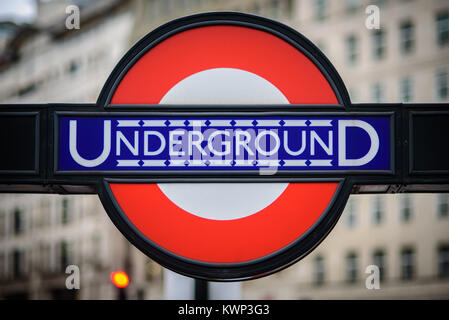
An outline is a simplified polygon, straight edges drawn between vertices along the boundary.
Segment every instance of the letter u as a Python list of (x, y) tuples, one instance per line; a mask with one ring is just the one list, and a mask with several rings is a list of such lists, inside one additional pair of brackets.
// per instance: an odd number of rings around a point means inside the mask
[(284, 131), (284, 148), (288, 154), (293, 156), (297, 156), (301, 155), (304, 151), (306, 147), (306, 133), (307, 132), (303, 131), (302, 132), (301, 138), (302, 137), (301, 147), (299, 150), (295, 151), (293, 151), (289, 148), (288, 143), (288, 131)]
[(106, 160), (109, 155), (111, 147), (111, 120), (104, 120), (104, 137), (103, 148), (102, 152), (99, 157), (91, 160), (88, 160), (80, 156), (77, 150), (77, 120), (69, 120), (69, 150), (72, 157), (77, 163), (85, 167), (95, 167), (101, 164)]

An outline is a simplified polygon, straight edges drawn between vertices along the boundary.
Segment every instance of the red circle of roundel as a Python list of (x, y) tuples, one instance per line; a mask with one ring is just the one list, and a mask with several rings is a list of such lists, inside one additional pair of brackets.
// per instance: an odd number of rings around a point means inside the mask
[[(197, 261), (213, 263), (241, 263), (263, 258), (284, 248), (305, 234), (324, 214), (338, 188), (338, 183), (332, 182), (314, 183), (291, 183), (273, 203), (258, 212), (243, 218), (222, 221), (206, 219), (190, 214), (176, 205), (154, 184), (110, 183), (111, 191), (130, 223), (148, 239), (162, 248), (176, 255)], [(111, 99), (111, 104), (157, 104), (170, 89), (182, 80), (195, 73), (213, 68), (235, 68), (253, 73), (267, 80), (283, 93), (291, 104), (338, 104), (337, 98), (331, 86), (319, 69), (300, 51), (285, 41), (267, 32), (241, 26), (207, 26), (192, 29), (178, 33), (166, 39), (149, 50), (129, 69), (118, 85)]]
[(310, 228), (320, 217), (326, 209), (337, 188), (338, 183), (291, 183), (282, 195), (271, 204), (262, 210), (245, 218), (223, 221), (211, 220), (195, 216), (178, 207), (165, 196), (156, 184), (110, 184), (112, 192), (123, 211), (138, 230), (155, 243), (169, 251), (193, 260), (216, 263), (236, 263), (254, 260), (275, 252), (293, 242)]
[(118, 86), (111, 100), (111, 104), (157, 104), (168, 91), (180, 81), (197, 72), (214, 68), (232, 68), (244, 70), (258, 75), (267, 80), (277, 87), (292, 104), (339, 104), (335, 94), (327, 80), (313, 62), (297, 49), (285, 41), (267, 32), (239, 26), (209, 26), (191, 29), (174, 35), (155, 46), (139, 59), (125, 75)]

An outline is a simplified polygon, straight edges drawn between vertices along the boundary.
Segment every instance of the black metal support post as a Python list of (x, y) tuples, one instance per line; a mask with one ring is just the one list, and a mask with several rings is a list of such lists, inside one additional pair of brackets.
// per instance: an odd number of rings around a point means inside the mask
[(195, 279), (195, 300), (208, 300), (209, 298), (209, 292), (208, 281), (205, 280)]

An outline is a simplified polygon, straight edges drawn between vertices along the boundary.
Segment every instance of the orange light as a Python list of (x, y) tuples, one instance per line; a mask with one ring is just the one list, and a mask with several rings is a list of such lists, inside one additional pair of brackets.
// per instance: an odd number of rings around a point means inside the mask
[(129, 282), (129, 278), (127, 274), (123, 271), (115, 271), (110, 274), (111, 280), (116, 287), (120, 288), (124, 288), (128, 286)]

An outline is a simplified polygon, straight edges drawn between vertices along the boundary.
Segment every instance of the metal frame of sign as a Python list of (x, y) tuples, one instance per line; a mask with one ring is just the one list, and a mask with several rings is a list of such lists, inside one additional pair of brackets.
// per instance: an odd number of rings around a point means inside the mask
[[(414, 122), (417, 116), (434, 116), (449, 115), (449, 104), (416, 104), (412, 105), (396, 104), (352, 104), (343, 82), (335, 69), (318, 48), (296, 31), (280, 23), (264, 18), (241, 13), (203, 13), (174, 20), (152, 31), (135, 45), (121, 60), (111, 74), (103, 88), (96, 104), (0, 105), (0, 118), (12, 116), (23, 117), (35, 117), (34, 155), (35, 154), (34, 170), (0, 170), (0, 192), (80, 193), (97, 193), (111, 220), (130, 242), (150, 257), (165, 267), (188, 276), (217, 281), (231, 281), (252, 279), (276, 272), (298, 261), (314, 249), (330, 232), (338, 220), (351, 193), (371, 192), (375, 193), (420, 191), (425, 192), (449, 191), (449, 168), (437, 169), (430, 167), (421, 171), (414, 168)], [(223, 116), (260, 118), (274, 116), (290, 117), (295, 116), (387, 116), (391, 118), (390, 161), (390, 170), (359, 172), (355, 170), (325, 171), (283, 171), (271, 176), (260, 176), (257, 172), (189, 171), (166, 172), (132, 171), (123, 172), (107, 171), (74, 172), (58, 170), (58, 118), (66, 115), (97, 117), (105, 116), (136, 117), (140, 116), (189, 117)], [(191, 182), (195, 183), (218, 182), (255, 182), (262, 183), (285, 182), (323, 182), (339, 182), (339, 186), (326, 210), (307, 232), (287, 246), (262, 258), (242, 263), (212, 263), (193, 260), (175, 254), (164, 249), (145, 237), (128, 219), (112, 194), (108, 183), (130, 183)], [(149, 50), (172, 35), (193, 28), (213, 25), (228, 25), (248, 27), (268, 32), (284, 40), (299, 50), (318, 67), (334, 90), (339, 104), (335, 105), (127, 105), (110, 105), (111, 97), (126, 72)], [(372, 185), (383, 185), (383, 188), (368, 188)], [(15, 153), (20, 157), (20, 150)]]

